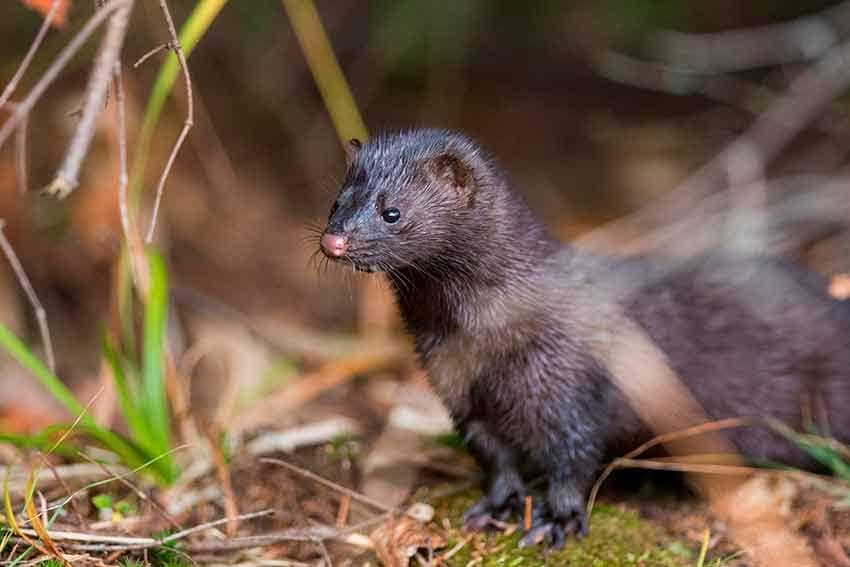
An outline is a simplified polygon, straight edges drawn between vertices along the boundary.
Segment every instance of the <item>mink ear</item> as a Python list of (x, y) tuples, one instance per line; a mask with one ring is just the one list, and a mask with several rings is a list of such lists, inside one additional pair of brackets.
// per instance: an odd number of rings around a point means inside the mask
[(464, 193), (470, 190), (473, 181), (470, 169), (458, 156), (450, 153), (442, 153), (428, 160), (425, 165), (425, 169), (429, 176), (436, 181), (447, 184), (451, 186), (458, 191)]
[(347, 142), (344, 146), (346, 157), (346, 162), (349, 167), (362, 147), (361, 141), (355, 138), (353, 138)]

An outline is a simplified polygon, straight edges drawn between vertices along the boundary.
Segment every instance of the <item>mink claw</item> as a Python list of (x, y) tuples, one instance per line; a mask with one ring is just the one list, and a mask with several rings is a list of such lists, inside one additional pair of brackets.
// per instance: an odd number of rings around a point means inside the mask
[[(547, 522), (529, 529), (526, 533), (518, 542), (518, 547), (521, 548), (538, 544), (550, 538), (551, 532), (557, 528), (554, 522)], [(563, 534), (561, 534), (561, 538), (563, 541)]]
[(563, 547), (568, 534), (580, 539), (587, 535), (588, 529), (584, 512), (576, 511), (564, 519), (542, 521), (533, 523), (532, 526), (520, 540), (517, 546), (522, 547), (543, 543), (548, 549), (559, 549)]
[(462, 518), (464, 531), (483, 531), (491, 528), (500, 529), (505, 527), (504, 521), (510, 513), (510, 509), (496, 509), (486, 497), (482, 497), (469, 508), (467, 509)]

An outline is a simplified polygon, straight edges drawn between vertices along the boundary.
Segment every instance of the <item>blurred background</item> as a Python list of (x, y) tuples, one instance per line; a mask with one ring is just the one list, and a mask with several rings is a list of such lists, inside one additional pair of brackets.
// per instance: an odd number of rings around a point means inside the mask
[[(828, 15), (839, 32), (850, 23), (846, 6), (824, 2), (697, 2), (621, 0), (523, 3), (477, 0), (454, 2), (340, 0), (315, 4), (369, 131), (426, 126), (459, 129), (476, 138), (495, 154), (532, 206), (557, 235), (567, 240), (637, 209), (674, 188), (744, 130), (805, 66), (805, 58), (782, 65), (754, 65), (724, 82), (699, 81), (686, 65), (699, 67), (710, 43), (684, 54), (667, 75), (643, 62), (672, 52), (668, 30), (702, 34), (795, 21), (813, 15)], [(235, 312), (286, 343), (297, 332), (343, 333), (398, 330), (393, 307), (378, 277), (361, 278), (335, 267), (321, 271), (311, 257), (317, 248), (307, 226), (322, 226), (345, 169), (338, 137), (286, 13), (279, 2), (228, 2), (189, 58), (196, 112), (195, 126), (177, 160), (164, 201), (159, 237), (170, 267), (176, 312), (190, 319), (232, 320)], [(71, 135), (97, 42), (91, 40), (41, 101), (29, 121), (26, 194), (20, 194), (12, 144), (0, 155), (0, 215), (8, 222), (6, 231), (43, 303), (52, 327), (60, 377), (84, 393), (98, 373), (100, 331), (109, 311), (111, 277), (121, 242), (116, 186), (117, 166), (112, 112), (104, 112), (78, 189), (64, 202), (42, 196), (39, 190), (50, 182)], [(168, 39), (157, 3), (143, 1), (135, 8), (123, 53), (130, 154), (161, 55), (134, 69), (130, 65), (151, 48)], [(770, 167), (770, 176), (831, 173), (842, 165), (846, 150), (845, 105), (834, 102), (831, 132), (814, 125)], [(41, 14), (21, 2), (0, 5), (1, 75), (11, 77), (42, 22)], [(143, 196), (150, 203), (157, 178), (186, 113), (185, 89), (178, 81), (155, 136)], [(73, 2), (62, 27), (53, 30), (18, 90), (24, 94), (91, 12), (89, 2)], [(3, 321), (26, 338), (37, 339), (35, 321), (6, 264), (1, 267), (0, 304)], [(827, 276), (840, 272), (846, 258), (833, 249), (818, 265)], [(18, 407), (18, 390), (0, 387), (0, 407)], [(719, 51), (720, 63), (734, 70), (741, 53)], [(662, 211), (645, 230), (652, 230), (679, 220)], [(189, 15), (191, 5), (177, 2), (172, 8), (178, 25)], [(182, 338), (184, 350), (197, 340), (191, 336)], [(618, 250), (617, 234), (605, 247)], [(791, 242), (802, 246), (804, 238), (794, 233)]]
[[(850, 30), (850, 10), (842, 3), (807, 0), (704, 1), (644, 0), (535, 1), (319, 0), (315, 4), (368, 131), (426, 126), (463, 130), (492, 151), (539, 215), (560, 238), (570, 240), (643, 207), (679, 185), (739, 135), (841, 34)], [(316, 265), (309, 225), (322, 226), (345, 170), (340, 141), (282, 4), (274, 1), (228, 2), (190, 56), (196, 121), (168, 182), (156, 237), (169, 269), (173, 315), (168, 334), (193, 410), (221, 429), (247, 432), (300, 419), (298, 411), (348, 415), (372, 433), (383, 430), (388, 402), (385, 385), (424, 382), (406, 352), (395, 310), (378, 277), (364, 277)], [(118, 207), (114, 117), (107, 102), (77, 190), (62, 202), (42, 195), (65, 152), (98, 42), (90, 41), (51, 88), (29, 118), (26, 193), (22, 194), (11, 143), (0, 154), (0, 213), (6, 232), (48, 313), (59, 374), (81, 400), (89, 398), (103, 384), (100, 341), (111, 312), (111, 290), (122, 238)], [(838, 96), (764, 172), (765, 177), (798, 181), (776, 189), (803, 198), (804, 219), (783, 225), (781, 248), (830, 278), (847, 270), (850, 251), (835, 218), (819, 219), (818, 211), (846, 212), (834, 198), (808, 194), (812, 180), (836, 179), (847, 162), (847, 98)], [(150, 89), (162, 59), (161, 53), (134, 69), (131, 63), (168, 37), (157, 2), (143, 1), (134, 10), (122, 58), (131, 156)], [(62, 410), (9, 358), (0, 365), (0, 423), (3, 429), (29, 433), (55, 421)], [(833, 29), (812, 28), (786, 61), (769, 61), (784, 45), (759, 42), (745, 53), (710, 51), (711, 41), (687, 43), (691, 35), (801, 21), (814, 14), (829, 18)], [(11, 77), (40, 27), (43, 15), (21, 1), (0, 2), (0, 77)], [(142, 199), (144, 227), (158, 176), (186, 113), (185, 88), (178, 80), (155, 135)], [(5, 261), (0, 264), (0, 320), (32, 346), (40, 343), (35, 317)], [(91, 0), (72, 2), (64, 26), (53, 29), (18, 90), (22, 97), (93, 10)], [(378, 356), (380, 363), (350, 357), (369, 342), (394, 354)], [(600, 247), (616, 253), (635, 235), (613, 231)], [(682, 219), (663, 210), (644, 227), (653, 231)], [(171, 2), (178, 29), (193, 7), (190, 2)], [(764, 49), (767, 63), (735, 64)], [(351, 394), (368, 387), (350, 376), (370, 375), (369, 396)], [(283, 404), (264, 417), (264, 396)], [(319, 399), (326, 410), (303, 410), (302, 402)]]

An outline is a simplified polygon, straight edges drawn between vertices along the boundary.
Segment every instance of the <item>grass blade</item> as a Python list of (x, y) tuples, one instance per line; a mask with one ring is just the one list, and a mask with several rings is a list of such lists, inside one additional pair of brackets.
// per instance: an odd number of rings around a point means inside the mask
[[(0, 323), (0, 347), (11, 355), (45, 387), (57, 402), (67, 409), (71, 414), (78, 415), (86, 413), (83, 406), (79, 403), (71, 392), (19, 338), (6, 327)], [(81, 419), (91, 422), (91, 418), (86, 415)]]
[(139, 397), (139, 393), (135, 383), (128, 381), (123, 360), (113, 347), (108, 335), (104, 335), (102, 349), (104, 358), (111, 370), (117, 398), (123, 416), (133, 437), (139, 439), (145, 436), (146, 425), (136, 401)]
[(355, 100), (335, 55), (313, 0), (282, 0), (283, 4), (312, 74), (341, 142), (344, 147), (353, 137), (364, 141), (368, 136), (368, 132)]
[(150, 288), (145, 309), (143, 325), (142, 364), (142, 383), (141, 394), (147, 424), (156, 452), (166, 452), (171, 447), (170, 416), (165, 391), (165, 335), (167, 319), (168, 290), (167, 273), (163, 260), (156, 252), (151, 252), (149, 256)]
[[(150, 147), (163, 107), (172, 89), (180, 70), (178, 61), (174, 53), (170, 51), (165, 61), (161, 66), (146, 107), (142, 126), (135, 152), (130, 183), (131, 202), (135, 209), (144, 182), (144, 172), (149, 155)], [(199, 0), (195, 7), (180, 30), (179, 39), (184, 55), (188, 59), (192, 51), (224, 6), (227, 0)]]

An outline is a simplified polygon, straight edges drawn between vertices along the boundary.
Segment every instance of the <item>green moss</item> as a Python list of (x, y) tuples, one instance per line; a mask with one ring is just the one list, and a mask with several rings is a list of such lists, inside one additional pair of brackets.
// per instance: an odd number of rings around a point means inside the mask
[[(687, 557), (693, 553), (688, 546), (665, 535), (661, 529), (640, 519), (635, 513), (610, 506), (597, 506), (592, 515), (589, 535), (582, 540), (569, 539), (562, 550), (548, 552), (537, 546), (526, 548), (517, 548), (517, 543), (522, 534), (518, 531), (509, 535), (500, 533), (476, 534), (446, 563), (449, 567), (464, 566), (476, 558), (482, 558), (475, 564), (484, 567), (511, 567), (544, 565), (560, 567), (682, 567), (693, 564)], [(451, 526), (447, 551), (469, 535), (459, 530), (461, 514), (480, 494), (470, 491), (462, 494), (441, 500), (436, 504), (436, 522), (445, 525), (444, 519), (448, 519)]]

